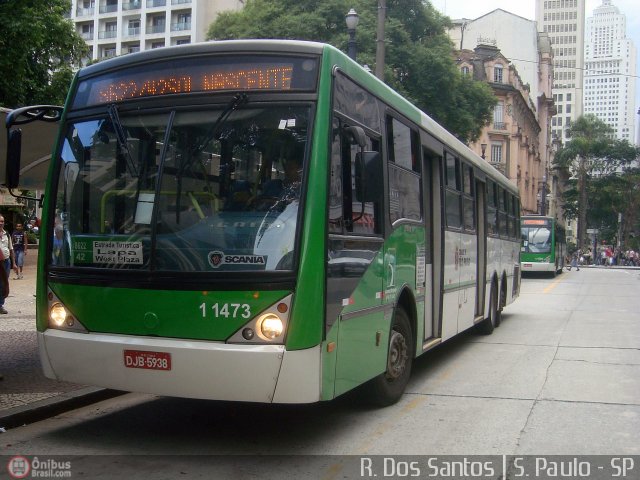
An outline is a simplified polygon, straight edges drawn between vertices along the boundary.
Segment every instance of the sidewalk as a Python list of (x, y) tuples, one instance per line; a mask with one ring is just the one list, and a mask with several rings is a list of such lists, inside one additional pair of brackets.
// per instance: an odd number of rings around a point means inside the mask
[(9, 428), (27, 422), (31, 422), (46, 415), (64, 410), (69, 403), (77, 403), (81, 400), (86, 403), (86, 395), (93, 396), (103, 394), (105, 390), (52, 380), (45, 377), (42, 373), (39, 358), (36, 333), (35, 318), (36, 311), (35, 302), (37, 258), (37, 249), (29, 249), (25, 259), (24, 278), (16, 281), (14, 271), (10, 278), (10, 295), (5, 301), (5, 308), (10, 312), (6, 315), (0, 315), (0, 373), (5, 377), (0, 382), (0, 427)]

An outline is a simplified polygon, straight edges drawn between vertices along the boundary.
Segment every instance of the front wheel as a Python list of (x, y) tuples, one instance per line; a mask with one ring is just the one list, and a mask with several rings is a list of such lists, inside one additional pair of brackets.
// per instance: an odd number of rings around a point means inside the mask
[(368, 402), (381, 407), (392, 405), (398, 401), (404, 392), (410, 377), (414, 351), (414, 339), (408, 316), (402, 308), (397, 308), (395, 313), (390, 332), (387, 360), (386, 371), (369, 381), (364, 387), (364, 394)]

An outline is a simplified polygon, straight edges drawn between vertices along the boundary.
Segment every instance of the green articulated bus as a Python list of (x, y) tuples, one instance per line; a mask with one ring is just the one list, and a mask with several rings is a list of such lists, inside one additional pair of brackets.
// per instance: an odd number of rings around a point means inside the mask
[(554, 276), (562, 271), (565, 265), (566, 247), (566, 237), (564, 228), (558, 224), (555, 218), (546, 216), (535, 215), (521, 216), (521, 229), (522, 243), (520, 257), (522, 272), (549, 272)]
[(305, 403), (330, 400), (361, 385), (367, 399), (384, 406), (397, 401), (405, 390), (414, 358), (471, 326), (489, 334), (499, 322), (501, 310), (518, 296), (520, 283), (518, 213), (520, 209), (517, 188), (435, 122), (334, 47), (312, 42), (250, 40), (213, 42), (152, 50), (123, 56), (82, 68), (74, 79), (65, 107), (37, 106), (14, 110), (9, 115), (7, 186), (18, 188), (22, 137), (18, 125), (33, 120), (59, 121), (59, 135), (53, 151), (44, 198), (37, 292), (37, 331), (44, 373), (50, 378), (123, 390), (193, 398), (282, 403)]

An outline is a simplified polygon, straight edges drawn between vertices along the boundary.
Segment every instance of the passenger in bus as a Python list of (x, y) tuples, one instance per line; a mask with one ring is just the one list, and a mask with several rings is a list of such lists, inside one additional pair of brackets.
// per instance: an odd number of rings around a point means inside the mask
[(60, 224), (56, 224), (54, 228), (54, 234), (52, 254), (52, 265), (59, 265), (63, 264), (63, 259), (62, 252), (64, 241), (64, 235), (63, 226)]
[(255, 209), (259, 211), (265, 211), (277, 206), (280, 211), (292, 202), (300, 199), (301, 177), (301, 165), (295, 160), (290, 159), (281, 161), (283, 162), (284, 179), (277, 178), (268, 180), (263, 185), (261, 192), (258, 196), (255, 203)]

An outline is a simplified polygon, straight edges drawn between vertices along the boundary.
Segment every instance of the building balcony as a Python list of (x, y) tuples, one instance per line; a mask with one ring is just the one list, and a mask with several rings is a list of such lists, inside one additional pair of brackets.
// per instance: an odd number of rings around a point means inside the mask
[(107, 31), (99, 31), (98, 34), (98, 38), (101, 39), (107, 39), (116, 38), (117, 36), (117, 31), (115, 30), (111, 30)]
[(76, 13), (76, 17), (78, 17), (93, 16), (95, 12), (95, 8), (77, 8)]
[(505, 175), (505, 164), (499, 161), (489, 161), (489, 164), (504, 175)]
[(496, 130), (506, 130), (506, 123), (502, 122), (494, 122), (493, 124), (493, 128)]
[(110, 50), (106, 50), (99, 56), (100, 60), (103, 60), (115, 57), (116, 55), (116, 50), (114, 49), (108, 49)]
[(147, 2), (146, 4), (147, 8), (162, 7), (166, 6), (166, 0), (147, 0)]
[(140, 46), (131, 46), (127, 48), (123, 48), (122, 53), (123, 54), (127, 54), (140, 52)]
[(125, 30), (125, 35), (128, 37), (132, 37), (139, 36), (141, 31), (140, 27), (135, 27), (131, 28), (127, 28), (126, 32)]
[(103, 14), (104, 13), (108, 13), (117, 12), (118, 9), (118, 5), (104, 5), (99, 7), (99, 13)]
[(188, 4), (192, 3), (192, 0), (171, 0), (171, 4), (174, 5)]
[(133, 10), (140, 9), (142, 5), (140, 0), (135, 1), (135, 0), (134, 1), (130, 1), (122, 3), (122, 9), (125, 10)]
[(94, 39), (94, 32), (92, 31), (90, 32), (84, 32), (80, 33), (81, 38), (84, 40), (89, 41)]
[(171, 26), (171, 31), (184, 31), (191, 30), (191, 22), (184, 22), (182, 23), (172, 23)]
[(146, 31), (147, 34), (155, 34), (164, 33), (166, 29), (166, 25), (162, 24), (164, 25), (155, 25), (147, 26)]

